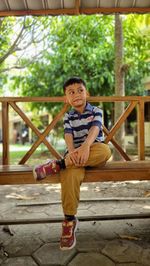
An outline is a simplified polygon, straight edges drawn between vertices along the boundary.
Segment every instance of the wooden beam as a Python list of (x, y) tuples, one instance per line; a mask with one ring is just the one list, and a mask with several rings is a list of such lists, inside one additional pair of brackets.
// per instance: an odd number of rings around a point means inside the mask
[[(129, 162), (122, 161), (116, 162), (118, 161), (114, 162), (107, 162), (105, 166), (98, 168), (91, 168), (85, 171), (85, 177), (83, 181), (84, 182), (97, 182), (119, 181), (146, 180), (150, 180), (150, 166), (149, 161), (127, 161)], [(47, 178), (40, 181), (35, 181), (32, 171), (32, 167), (31, 167), (24, 165), (13, 165), (15, 166), (7, 165), (9, 166), (4, 165), (0, 165), (0, 185), (21, 184), (30, 184), (51, 183), (53, 184), (60, 183), (60, 175), (58, 174), (50, 176), (47, 177)]]
[(138, 138), (138, 154), (139, 160), (144, 160), (145, 158), (145, 142), (144, 125), (144, 110), (145, 104), (144, 106), (144, 101), (141, 100), (138, 104), (138, 110), (137, 108), (138, 112), (137, 122)]
[(75, 0), (76, 12), (77, 15), (81, 14), (80, 13), (80, 0)]
[[(150, 102), (150, 96), (91, 96), (87, 98), (87, 101), (92, 102), (114, 102), (121, 101), (119, 102), (125, 101), (123, 102), (138, 101), (142, 100), (145, 102)], [(61, 98), (61, 96), (59, 97), (0, 97), (0, 102), (55, 102), (65, 102), (65, 100), (63, 96)]]
[(100, 7), (98, 8), (80, 8), (80, 14), (95, 14), (99, 13), (104, 14), (109, 14), (120, 13), (124, 14), (129, 13), (149, 13), (150, 11), (150, 7), (120, 7), (106, 8)]
[(78, 6), (77, 4), (77, 8), (72, 8), (66, 9), (68, 8), (58, 9), (49, 9), (31, 10), (16, 10), (4, 11), (0, 11), (0, 17), (11, 16), (17, 16), (36, 15), (51, 15), (55, 16), (62, 15), (69, 15), (88, 14), (86, 15), (95, 14), (110, 14), (119, 13), (123, 14), (136, 13), (140, 13), (144, 14), (146, 13), (150, 13), (150, 7), (122, 7), (104, 8), (100, 7), (96, 8), (78, 8)]
[(0, 17), (11, 16), (17, 16), (38, 15), (38, 16), (41, 15), (41, 16), (48, 15), (56, 16), (59, 15), (75, 15), (77, 11), (75, 8), (71, 9), (67, 9), (65, 8), (63, 9), (48, 9), (32, 10), (18, 10), (4, 11), (0, 11)]
[(4, 165), (8, 165), (9, 163), (9, 106), (8, 102), (3, 102), (2, 105), (2, 144), (3, 152), (2, 161)]

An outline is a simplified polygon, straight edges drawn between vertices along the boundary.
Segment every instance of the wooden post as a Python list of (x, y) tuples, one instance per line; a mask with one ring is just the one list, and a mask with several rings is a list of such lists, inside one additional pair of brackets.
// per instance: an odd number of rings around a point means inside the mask
[(76, 0), (75, 2), (76, 14), (79, 15), (80, 13), (80, 0)]
[(145, 141), (144, 124), (144, 100), (140, 100), (138, 104), (138, 108), (137, 111), (138, 109), (137, 123), (138, 139), (138, 156), (139, 160), (144, 160), (145, 158)]
[(3, 147), (2, 156), (2, 164), (4, 165), (8, 165), (9, 163), (9, 114), (8, 116), (9, 107), (8, 102), (3, 102), (2, 105), (2, 149)]

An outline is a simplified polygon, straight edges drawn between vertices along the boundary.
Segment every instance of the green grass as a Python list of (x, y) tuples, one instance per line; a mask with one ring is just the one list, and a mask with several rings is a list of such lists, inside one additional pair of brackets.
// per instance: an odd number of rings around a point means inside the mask
[[(19, 163), (19, 162), (24, 156), (30, 148), (30, 145), (23, 145), (17, 144), (15, 145), (11, 145), (10, 148), (9, 159), (10, 157), (10, 164), (15, 165)], [(27, 161), (25, 164), (32, 165), (38, 164), (45, 161), (46, 160), (50, 158), (53, 158), (51, 154), (45, 147), (41, 146), (40, 148), (35, 151), (34, 152), (31, 156)], [(64, 153), (64, 147), (57, 147), (56, 151), (63, 155)], [(0, 150), (0, 157), (2, 157), (2, 153)]]
[[(10, 155), (9, 153), (10, 159), (10, 164), (17, 165), (19, 162), (27, 152), (30, 149), (31, 145), (26, 144), (26, 145), (17, 144), (15, 145), (11, 145), (10, 148)], [(45, 146), (41, 145), (31, 156), (28, 161), (24, 164), (33, 165), (41, 163), (42, 163), (48, 159), (53, 158), (51, 154), (46, 148)], [(127, 150), (127, 154), (130, 156), (137, 156), (137, 148), (135, 147), (129, 147), (128, 145)], [(63, 146), (59, 146), (55, 148), (59, 153), (63, 155), (65, 150)], [(146, 156), (150, 157), (150, 147), (147, 147), (145, 150), (145, 154)], [(2, 152), (0, 151), (0, 158), (2, 157)], [(2, 147), (0, 145), (0, 150), (1, 150)]]

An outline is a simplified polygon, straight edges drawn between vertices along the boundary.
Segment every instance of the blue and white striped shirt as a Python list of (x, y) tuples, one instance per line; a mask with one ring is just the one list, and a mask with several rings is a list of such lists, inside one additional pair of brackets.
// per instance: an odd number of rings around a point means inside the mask
[(65, 114), (64, 119), (64, 133), (68, 133), (73, 135), (73, 140), (75, 148), (79, 147), (86, 139), (89, 131), (92, 126), (98, 126), (99, 128), (99, 133), (95, 141), (97, 142), (101, 142), (104, 140), (102, 130), (102, 110), (99, 108), (88, 103), (87, 102), (84, 112), (81, 114), (77, 112), (77, 111), (73, 109)]

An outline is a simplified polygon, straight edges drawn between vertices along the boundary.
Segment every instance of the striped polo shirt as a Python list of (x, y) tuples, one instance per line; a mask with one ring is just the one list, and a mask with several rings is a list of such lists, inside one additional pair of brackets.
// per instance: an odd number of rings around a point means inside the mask
[(88, 103), (87, 102), (85, 109), (83, 113), (81, 114), (74, 109), (73, 109), (65, 114), (64, 119), (64, 133), (68, 133), (73, 135), (73, 139), (75, 148), (79, 147), (84, 142), (87, 137), (89, 130), (92, 126), (98, 126), (99, 128), (99, 133), (95, 141), (96, 142), (101, 142), (104, 140), (102, 130), (102, 110), (99, 108)]

